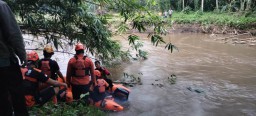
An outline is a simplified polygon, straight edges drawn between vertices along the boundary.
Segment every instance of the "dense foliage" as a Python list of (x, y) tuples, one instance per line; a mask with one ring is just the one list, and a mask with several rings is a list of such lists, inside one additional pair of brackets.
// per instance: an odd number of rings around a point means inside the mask
[[(105, 13), (110, 10), (115, 12), (119, 12), (124, 19), (121, 23), (119, 27), (125, 27), (118, 29), (125, 33), (125, 29), (136, 29), (140, 32), (143, 32), (147, 30), (147, 26), (153, 26), (153, 31), (150, 35), (151, 38), (159, 34), (164, 34), (166, 30), (162, 29), (164, 21), (161, 17), (149, 11), (146, 7), (140, 5), (138, 0), (91, 0), (86, 1), (82, 0), (35, 0), (31, 1), (29, 0), (15, 1), (11, 0), (7, 0), (8, 3), (13, 10), (16, 15), (19, 19), (19, 23), (24, 32), (30, 34), (44, 36), (47, 41), (46, 43), (51, 43), (51, 41), (58, 50), (59, 47), (64, 48), (63, 43), (73, 44), (77, 42), (81, 42), (85, 44), (89, 49), (92, 53), (96, 53), (106, 59), (112, 58), (120, 55), (123, 52), (120, 52), (120, 47), (118, 43), (110, 39), (112, 34), (109, 29), (107, 17)], [(132, 24), (132, 28), (127, 27)], [(162, 39), (160, 35), (157, 39)]]
[(93, 53), (100, 53), (106, 58), (114, 57), (119, 54), (117, 53), (120, 48), (118, 44), (110, 39), (112, 33), (107, 29), (106, 24), (106, 20), (104, 17), (95, 15), (94, 13), (88, 11), (88, 7), (87, 3), (80, 0), (28, 0), (17, 1), (9, 0), (8, 2), (11, 7), (15, 13), (20, 19), (19, 21), (21, 28), (25, 30), (25, 32), (30, 34), (44, 36), (48, 43), (53, 42), (55, 47), (58, 49), (58, 47), (64, 47), (62, 43), (67, 41), (70, 45), (79, 41), (86, 44), (87, 48)]
[(250, 11), (248, 12), (255, 11), (256, 9), (256, 1), (254, 0), (139, 0), (142, 1), (141, 4), (142, 5), (146, 3), (144, 2), (151, 2), (153, 1), (157, 4), (150, 4), (152, 5), (156, 5), (159, 7), (154, 7), (150, 6), (150, 8), (155, 10), (159, 10), (163, 12), (171, 8), (177, 11), (189, 10), (194, 11), (202, 10), (203, 11), (213, 11), (232, 12), (237, 12)]
[(172, 19), (173, 21), (174, 19), (175, 23), (182, 24), (189, 24), (193, 23), (204, 25), (226, 26), (235, 28), (236, 29), (240, 29), (242, 30), (247, 29), (251, 29), (256, 28), (256, 16), (246, 16), (246, 14), (240, 14), (222, 13), (217, 13), (219, 14), (209, 12), (205, 13), (195, 12), (186, 13), (182, 12), (175, 12)]
[(46, 116), (50, 114), (52, 116), (88, 116), (105, 116), (106, 114), (106, 113), (100, 110), (98, 110), (98, 108), (82, 104), (83, 103), (78, 103), (74, 102), (76, 103), (65, 104), (67, 103), (60, 103), (57, 105), (55, 105), (52, 103), (45, 104), (44, 107), (36, 106), (29, 109), (29, 114), (31, 115), (42, 116)]

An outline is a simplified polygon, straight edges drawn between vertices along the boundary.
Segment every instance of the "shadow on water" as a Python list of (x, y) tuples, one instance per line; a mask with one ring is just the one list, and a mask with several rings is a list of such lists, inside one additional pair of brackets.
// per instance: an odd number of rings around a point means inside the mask
[[(167, 43), (169, 40), (179, 48), (179, 52), (170, 53), (170, 51), (164, 49), (164, 45), (160, 45), (159, 47), (153, 47), (149, 39), (143, 39), (144, 45), (143, 49), (149, 52), (148, 59), (143, 61), (132, 61), (132, 63), (123, 63), (113, 68), (109, 68), (112, 74), (112, 78), (116, 80), (123, 77), (123, 72), (136, 75), (143, 73), (140, 76), (143, 84), (130, 87), (131, 91), (128, 102), (125, 106), (125, 110), (121, 112), (108, 113), (111, 115), (134, 116), (165, 116), (169, 115), (174, 116), (202, 116), (209, 115), (228, 116), (226, 115), (236, 116), (247, 115), (252, 116), (256, 116), (256, 53), (256, 49), (244, 46), (236, 46), (229, 44), (222, 44), (210, 39), (208, 35), (200, 34), (180, 33), (165, 36)], [(61, 72), (66, 73), (67, 62), (72, 55), (66, 56), (62, 54), (57, 54), (53, 56), (58, 59), (61, 68)], [(171, 74), (175, 74), (177, 78), (175, 85), (168, 82), (168, 78)], [(128, 49), (128, 42), (121, 37), (116, 37), (117, 40), (121, 41), (123, 47)], [(141, 34), (141, 36), (146, 38), (147, 34)]]

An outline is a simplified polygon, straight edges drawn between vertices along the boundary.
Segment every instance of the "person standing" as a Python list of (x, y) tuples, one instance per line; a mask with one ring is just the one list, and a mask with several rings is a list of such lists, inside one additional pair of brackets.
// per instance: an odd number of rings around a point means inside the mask
[(22, 35), (20, 29), (12, 12), (8, 5), (4, 2), (5, 1), (0, 0), (0, 76), (1, 74), (0, 83), (0, 92), (1, 90), (0, 99), (0, 115), (3, 116), (9, 116), (14, 114), (16, 116), (27, 116), (29, 115), (26, 107), (24, 93), (24, 89), (22, 84), (23, 82), (22, 76), (19, 64), (19, 62), (20, 61), (21, 64), (26, 64), (26, 54), (25, 47)]
[[(76, 52), (75, 56), (70, 59), (68, 63), (66, 77), (66, 82), (69, 87), (70, 87), (71, 84), (72, 90), (73, 99), (76, 100), (80, 99), (80, 95), (88, 92), (92, 81), (92, 84), (96, 85), (96, 80), (94, 74), (94, 65), (91, 59), (86, 56), (84, 56), (84, 51), (85, 47), (83, 44), (79, 43), (75, 46), (75, 50)], [(91, 80), (90, 78), (91, 75)]]
[(164, 11), (164, 18), (167, 18), (168, 16), (168, 12), (166, 11)]
[(169, 14), (169, 18), (173, 17), (172, 16), (173, 10), (170, 8), (168, 12)]

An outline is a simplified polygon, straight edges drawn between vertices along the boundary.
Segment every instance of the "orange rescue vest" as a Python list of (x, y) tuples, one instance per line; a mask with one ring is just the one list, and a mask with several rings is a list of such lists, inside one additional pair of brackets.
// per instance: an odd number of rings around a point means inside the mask
[[(26, 68), (21, 68), (22, 76), (23, 76), (23, 80), (27, 80), (33, 82), (37, 82), (37, 79), (27, 76), (26, 77), (26, 73), (31, 73), (29, 72), (33, 70), (29, 70)], [(39, 72), (41, 72), (41, 70), (34, 68), (33, 69)]]
[[(33, 82), (33, 83), (37, 83), (38, 82), (37, 79), (27, 76), (26, 77), (26, 73), (31, 73), (29, 72), (33, 70), (29, 70), (26, 68), (21, 68), (22, 75), (24, 80), (27, 80)], [(26, 106), (31, 107), (35, 105), (36, 104), (34, 96), (30, 95), (25, 95)], [(32, 68), (35, 70), (39, 72), (41, 72), (41, 71), (35, 68)]]
[(79, 58), (76, 56), (75, 55), (76, 62), (74, 63), (74, 67), (72, 68), (76, 69), (74, 71), (74, 76), (77, 77), (84, 77), (88, 75), (89, 75), (89, 68), (84, 66), (87, 66), (85, 65), (86, 61), (85, 63), (86, 56), (82, 57), (84, 58)]

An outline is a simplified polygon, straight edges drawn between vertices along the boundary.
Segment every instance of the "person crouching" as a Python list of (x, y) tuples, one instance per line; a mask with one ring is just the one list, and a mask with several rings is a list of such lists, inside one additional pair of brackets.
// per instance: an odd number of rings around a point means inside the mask
[[(30, 51), (28, 52), (27, 53), (27, 58), (28, 62), (27, 66), (21, 68), (22, 73), (24, 81), (23, 80), (23, 85), (25, 89), (25, 93), (26, 105), (29, 107), (33, 106), (36, 104), (42, 105), (49, 101), (51, 98), (59, 92), (59, 87), (61, 86), (65, 86), (63, 87), (67, 88), (67, 84), (65, 83), (61, 83), (50, 78), (38, 69), (36, 68), (35, 67), (36, 62), (40, 59), (39, 58), (38, 54), (34, 51)], [(46, 84), (52, 85), (48, 87), (39, 91), (38, 86), (39, 88), (39, 82), (48, 83)]]

